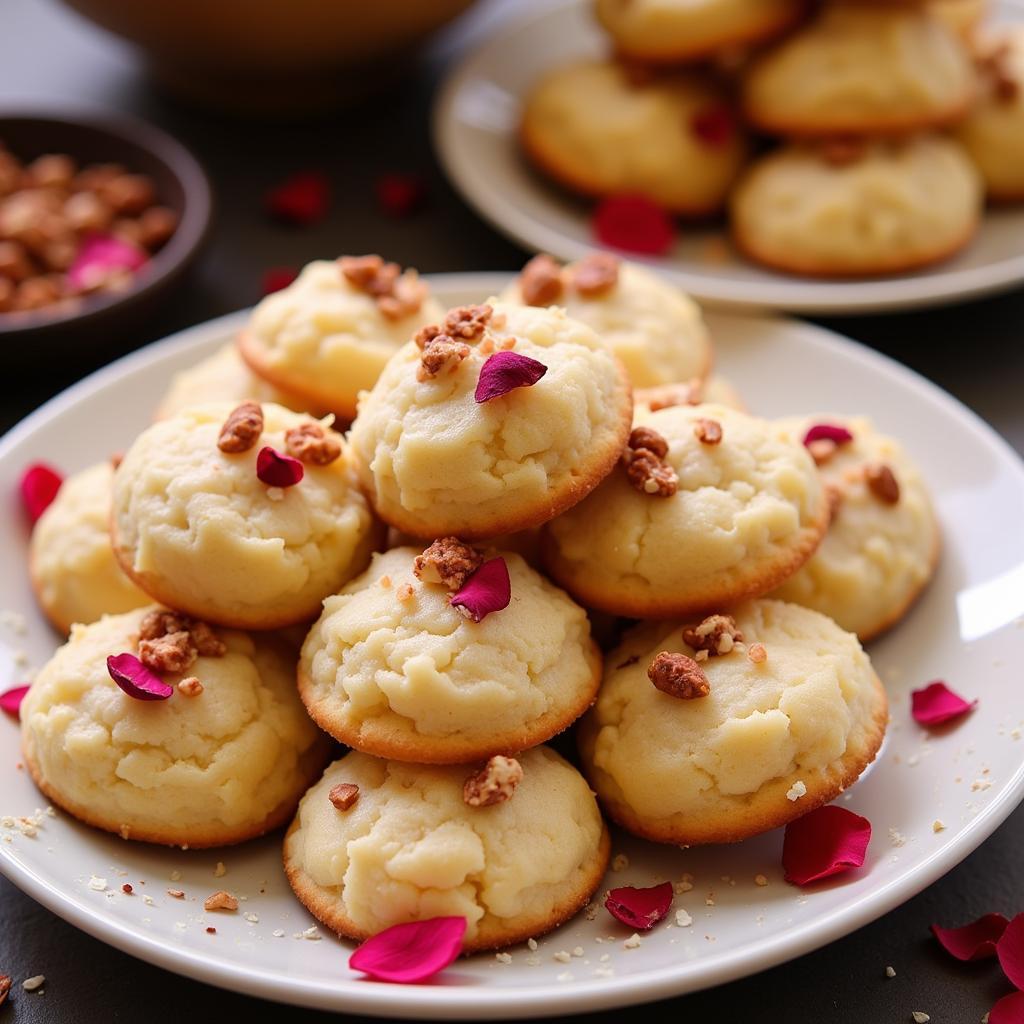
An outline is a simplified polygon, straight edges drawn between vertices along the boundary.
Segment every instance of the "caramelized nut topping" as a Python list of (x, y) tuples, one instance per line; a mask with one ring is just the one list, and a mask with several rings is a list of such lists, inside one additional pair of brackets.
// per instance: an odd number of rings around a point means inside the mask
[(179, 681), (177, 689), (184, 695), (190, 697), (195, 697), (200, 695), (204, 689), (202, 682), (196, 676), (191, 676)]
[(704, 444), (711, 445), (716, 445), (720, 443), (723, 435), (721, 425), (715, 420), (701, 417), (694, 422), (694, 432), (699, 441)]
[(341, 456), (341, 444), (338, 438), (325, 430), (319, 423), (307, 422), (287, 430), (285, 434), (285, 449), (288, 454), (307, 464), (319, 466), (328, 465)]
[(700, 378), (693, 378), (687, 382), (672, 383), (643, 389), (638, 389), (635, 396), (638, 404), (646, 403), (650, 410), (654, 412), (661, 409), (683, 405), (697, 405), (703, 401), (703, 386)]
[(475, 807), (490, 806), (507, 801), (523, 778), (523, 769), (519, 762), (515, 759), (499, 755), (495, 755), (489, 759), (483, 769), (466, 780), (463, 791), (463, 799), (466, 804)]
[(520, 275), (520, 288), (524, 302), (531, 306), (547, 306), (553, 304), (563, 293), (563, 284), (561, 266), (548, 254), (539, 254), (530, 260), (523, 268)]
[(493, 314), (493, 308), (487, 304), (467, 306), (453, 308), (445, 316), (442, 332), (453, 338), (457, 338), (469, 342), (475, 341), (482, 336)]
[(620, 261), (610, 253), (596, 252), (589, 255), (572, 267), (571, 278), (572, 285), (579, 294), (588, 298), (600, 295), (608, 291), (618, 283)]
[[(157, 671), (182, 671), (199, 656), (219, 657), (225, 654), (227, 647), (207, 623), (169, 610), (159, 609), (147, 613), (140, 622), (139, 628), (140, 644), (140, 661)], [(186, 638), (193, 653), (186, 666), (176, 669), (164, 668), (148, 663), (143, 652), (143, 645), (147, 644), (147, 649), (155, 652), (154, 657), (159, 658), (161, 649), (159, 642), (169, 637), (178, 637), (179, 633)], [(173, 645), (181, 647), (184, 641), (175, 638)]]
[(440, 324), (432, 324), (426, 325), (419, 329), (413, 338), (418, 347), (422, 350), (432, 341), (439, 336), (442, 332)]
[(639, 426), (632, 429), (628, 441), (628, 447), (634, 450), (647, 449), (659, 458), (664, 458), (668, 451), (668, 444), (665, 438), (658, 432), (646, 426)]
[(748, 647), (747, 656), (750, 661), (755, 664), (760, 664), (765, 662), (767, 658), (767, 652), (765, 646), (761, 643), (753, 643)]
[(381, 256), (374, 254), (358, 257), (342, 256), (338, 262), (342, 274), (351, 284), (375, 298), (380, 312), (389, 319), (397, 320), (416, 312), (421, 306), (427, 294), (426, 286), (419, 279), (415, 271), (409, 270), (403, 274), (398, 264), (384, 261)]
[(705, 650), (711, 655), (723, 655), (731, 652), (736, 643), (743, 640), (742, 632), (738, 628), (733, 616), (716, 614), (707, 617), (697, 625), (684, 627), (682, 634), (683, 641), (696, 650)]
[(648, 669), (648, 676), (655, 687), (670, 696), (681, 699), (695, 699), (707, 696), (711, 692), (708, 680), (700, 666), (695, 660), (681, 653), (663, 652), (656, 655)]
[(874, 496), (883, 502), (889, 504), (896, 504), (900, 497), (900, 489), (897, 479), (888, 465), (880, 464), (869, 464), (865, 469), (865, 477), (868, 487)]
[(415, 559), (413, 571), (417, 577), (427, 583), (441, 584), (452, 593), (460, 590), (467, 580), (483, 563), (483, 557), (475, 548), (461, 542), (455, 537), (446, 537), (434, 541), (424, 552)]
[(187, 631), (179, 631), (156, 638), (139, 640), (139, 660), (148, 668), (156, 672), (182, 672), (193, 664), (197, 656), (197, 651)]
[(417, 312), (427, 296), (427, 288), (414, 270), (408, 270), (396, 280), (390, 294), (377, 297), (377, 304), (380, 311), (387, 319), (400, 320)]
[(209, 912), (221, 910), (232, 911), (236, 911), (239, 905), (238, 899), (228, 892), (223, 890), (220, 890), (210, 895), (204, 902), (204, 910)]
[(224, 643), (206, 622), (199, 620), (189, 620), (188, 630), (199, 655), (211, 657), (220, 657), (225, 654), (227, 649)]
[(445, 334), (439, 334), (427, 343), (421, 354), (421, 364), (417, 372), (417, 379), (422, 382), (437, 377), (440, 373), (453, 371), (470, 353), (470, 348), (465, 342), (457, 341)]
[(829, 461), (835, 453), (838, 447), (837, 443), (833, 440), (829, 438), (818, 438), (808, 442), (806, 446), (816, 465), (822, 465)]
[(168, 634), (188, 630), (189, 622), (188, 617), (175, 612), (163, 609), (159, 609), (148, 612), (140, 621), (139, 628), (140, 639), (149, 640), (159, 638)]
[(329, 793), (329, 800), (336, 809), (343, 811), (350, 809), (356, 802), (359, 796), (359, 788), (357, 785), (348, 783), (341, 783), (333, 786)]
[(668, 497), (674, 495), (678, 488), (678, 476), (672, 467), (664, 463), (660, 457), (648, 449), (628, 450), (627, 476), (634, 488), (642, 493), (659, 497)]
[(240, 453), (251, 449), (257, 442), (264, 428), (264, 421), (261, 406), (254, 401), (246, 401), (237, 406), (229, 415), (220, 432), (217, 444), (221, 451), (227, 453)]

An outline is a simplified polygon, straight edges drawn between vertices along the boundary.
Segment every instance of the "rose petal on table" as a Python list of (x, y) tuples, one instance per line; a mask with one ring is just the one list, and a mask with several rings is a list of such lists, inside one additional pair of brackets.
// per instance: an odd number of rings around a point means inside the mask
[(293, 267), (272, 267), (264, 271), (261, 280), (261, 295), (265, 296), (284, 289), (294, 282), (298, 275), (298, 270)]
[(593, 214), (592, 225), (595, 236), (601, 244), (627, 252), (650, 255), (662, 255), (671, 247), (675, 234), (675, 227), (669, 212), (643, 195), (622, 194), (607, 197), (599, 203)]
[(673, 899), (673, 886), (671, 882), (665, 882), (651, 887), (641, 888), (628, 886), (612, 889), (606, 895), (605, 906), (613, 917), (630, 927), (639, 930), (648, 930), (665, 917), (671, 907)]
[(1008, 919), (999, 913), (990, 913), (966, 925), (954, 928), (943, 928), (935, 924), (930, 926), (932, 933), (945, 950), (960, 961), (972, 961), (996, 956), (996, 944), (1008, 925)]
[(6, 713), (16, 718), (20, 718), (20, 707), (23, 699), (29, 688), (29, 685), (20, 685), (9, 689), (0, 694), (0, 708)]
[(409, 217), (423, 206), (426, 196), (426, 186), (422, 177), (416, 173), (393, 172), (381, 175), (374, 182), (374, 192), (378, 206), (383, 213), (390, 217), (398, 219)]
[(290, 456), (279, 453), (273, 447), (265, 446), (258, 452), (256, 468), (258, 480), (271, 487), (286, 488), (296, 485), (304, 478), (304, 468), (301, 461)]
[(27, 468), (20, 479), (19, 486), (22, 502), (31, 523), (37, 522), (56, 496), (63, 481), (61, 474), (46, 463), (36, 463)]
[(504, 609), (509, 605), (511, 598), (510, 578), (504, 558), (498, 557), (484, 562), (467, 580), (460, 590), (451, 596), (449, 603), (475, 622), (480, 622), (490, 613)]
[(292, 175), (266, 193), (264, 202), (267, 212), (275, 218), (299, 226), (308, 226), (320, 222), (326, 217), (330, 204), (330, 184), (327, 175), (319, 171), (302, 171)]
[(138, 246), (117, 237), (96, 234), (87, 236), (83, 241), (67, 273), (68, 284), (75, 291), (90, 291), (102, 284), (113, 271), (127, 270), (135, 271), (148, 260), (146, 252)]
[(914, 690), (911, 695), (912, 707), (912, 716), (917, 723), (924, 726), (938, 725), (963, 715), (972, 710), (978, 701), (969, 702), (952, 691), (941, 681), (934, 681), (921, 690)]
[(867, 819), (839, 806), (825, 805), (788, 824), (785, 830), (782, 860), (786, 881), (798, 885), (806, 885), (863, 865), (871, 834), (871, 825)]
[(450, 965), (459, 955), (467, 923), (465, 917), (438, 917), (431, 919), (395, 925), (367, 939), (353, 953), (349, 960), (349, 968), (363, 972), (376, 980), (397, 983), (414, 983), (426, 980)]
[(483, 364), (475, 390), (475, 399), (477, 403), (483, 403), (504, 395), (515, 389), (534, 385), (547, 373), (547, 367), (540, 361), (510, 350), (501, 350), (490, 356)]
[(711, 148), (720, 148), (728, 144), (736, 133), (736, 118), (732, 110), (727, 104), (719, 103), (704, 107), (693, 114), (690, 121), (691, 131), (701, 142)]
[(817, 440), (829, 440), (838, 445), (846, 444), (853, 440), (853, 434), (844, 426), (838, 424), (818, 423), (809, 427), (803, 438), (803, 443), (806, 447)]
[(169, 699), (175, 690), (149, 669), (134, 655), (128, 652), (109, 656), (106, 663), (109, 675), (119, 688), (129, 696), (136, 699), (149, 701)]
[(1024, 989), (1024, 913), (1017, 915), (1009, 922), (996, 944), (996, 951), (1001, 966), (1007, 978), (1019, 989)]
[(1015, 991), (1001, 998), (992, 1008), (987, 1016), (988, 1024), (1024, 1024), (1024, 991)]

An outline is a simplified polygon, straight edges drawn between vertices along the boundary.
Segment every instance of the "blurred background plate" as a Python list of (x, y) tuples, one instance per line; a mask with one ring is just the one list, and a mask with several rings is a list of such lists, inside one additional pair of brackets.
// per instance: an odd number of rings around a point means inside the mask
[[(434, 112), (434, 135), (437, 152), (451, 180), (484, 217), (500, 230), (528, 248), (548, 252), (564, 260), (575, 260), (595, 247), (590, 225), (591, 201), (572, 196), (541, 177), (523, 158), (517, 141), (521, 100), (543, 72), (578, 58), (606, 54), (610, 44), (593, 19), (589, 0), (549, 0), (531, 5), (529, 14), (499, 29), (459, 65), (440, 92)], [(847, 281), (813, 280), (778, 274), (743, 260), (727, 246), (725, 226), (683, 224), (673, 249), (665, 257), (645, 260), (704, 303), (751, 309), (776, 309), (794, 312), (850, 314), (900, 310), (948, 303), (1008, 289), (1024, 281), (1024, 206), (987, 209), (981, 228), (970, 246), (954, 258), (930, 268), (898, 276)], [(1022, 0), (1002, 0), (996, 7), (996, 21), (1024, 20)]]

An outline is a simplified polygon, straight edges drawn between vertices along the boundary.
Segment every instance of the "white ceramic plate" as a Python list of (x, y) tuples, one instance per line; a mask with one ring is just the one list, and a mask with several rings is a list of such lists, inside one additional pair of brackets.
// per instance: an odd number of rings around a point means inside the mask
[[(577, 259), (595, 246), (590, 226), (591, 202), (571, 196), (536, 173), (521, 154), (516, 137), (521, 100), (538, 77), (547, 70), (583, 57), (607, 53), (610, 45), (591, 15), (589, 0), (546, 0), (532, 5), (524, 19), (500, 27), (461, 63), (441, 90), (434, 113), (435, 147), (451, 179), (478, 211), (497, 228), (530, 249), (549, 252), (565, 260)], [(924, 270), (895, 277), (850, 281), (821, 281), (779, 274), (745, 261), (722, 244), (726, 236), (723, 226), (681, 226), (677, 243), (668, 255), (648, 262), (701, 301), (738, 308), (848, 314), (910, 308), (953, 302), (1008, 288), (1024, 280), (1024, 206), (989, 210), (972, 245), (954, 259)], [(1022, 0), (1000, 0), (1000, 19), (1024, 19)]]
[[(883, 914), (941, 876), (984, 840), (1017, 804), (1024, 792), (1024, 742), (1020, 741), (1019, 666), (1024, 655), (1024, 467), (1006, 445), (965, 408), (903, 367), (820, 328), (782, 319), (725, 314), (710, 316), (723, 372), (732, 378), (753, 409), (768, 416), (822, 410), (870, 413), (882, 428), (904, 439), (934, 490), (947, 541), (938, 578), (907, 620), (871, 652), (891, 692), (893, 721), (887, 744), (873, 770), (843, 799), (875, 825), (868, 861), (861, 871), (803, 893), (782, 881), (779, 832), (731, 847), (682, 851), (615, 836), (613, 851), (628, 854), (630, 866), (610, 875), (606, 885), (646, 885), (692, 873), (695, 887), (674, 902), (694, 917), (689, 929), (663, 923), (635, 949), (622, 948), (628, 933), (601, 909), (592, 922), (581, 916), (541, 942), (534, 966), (525, 947), (514, 948), (510, 965), (484, 954), (455, 964), (431, 985), (403, 987), (358, 980), (345, 966), (351, 946), (325, 934), (319, 942), (295, 937), (315, 923), (291, 895), (279, 864), (279, 836), (220, 851), (191, 853), (130, 843), (80, 825), (62, 813), (44, 818), (35, 838), (0, 823), (0, 870), (41, 903), (85, 931), (140, 958), (211, 983), (276, 1000), (355, 1013), (450, 1019), (556, 1015), (651, 1000), (727, 981), (812, 950)], [(170, 375), (221, 345), (243, 321), (240, 313), (185, 331), (101, 370), (41, 408), (0, 441), (0, 491), (8, 508), (0, 523), (0, 607), (26, 616), (24, 636), (0, 618), (0, 689), (28, 676), (18, 652), (39, 666), (58, 642), (35, 609), (25, 573), (27, 533), (14, 494), (22, 467), (40, 458), (72, 471), (122, 449), (145, 424)], [(929, 738), (909, 720), (909, 689), (939, 677), (981, 704), (950, 732)], [(31, 815), (42, 801), (18, 763), (18, 729), (0, 714), (0, 815)], [(504, 276), (440, 276), (431, 281), (443, 303), (476, 302), (504, 285)], [(237, 915), (202, 913), (204, 897), (221, 886), (248, 897)], [(552, 954), (580, 946), (584, 954), (562, 964)], [(93, 875), (107, 880), (106, 892), (88, 888)], [(218, 858), (228, 867), (224, 879), (213, 877)], [(185, 890), (184, 901), (167, 896), (168, 886)], [(119, 891), (126, 880), (135, 887), (133, 896)], [(753, 881), (762, 872), (770, 881), (764, 888)]]

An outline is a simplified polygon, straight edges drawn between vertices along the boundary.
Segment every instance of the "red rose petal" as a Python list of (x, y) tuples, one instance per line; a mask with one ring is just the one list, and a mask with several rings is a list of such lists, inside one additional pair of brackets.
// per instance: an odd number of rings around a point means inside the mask
[(840, 446), (853, 440), (853, 434), (845, 427), (841, 425), (822, 423), (812, 425), (804, 435), (803, 442), (805, 446), (817, 440), (829, 440)]
[(1002, 914), (990, 913), (966, 925), (955, 928), (943, 928), (935, 924), (931, 925), (931, 931), (945, 950), (960, 961), (972, 961), (996, 956), (996, 944), (1007, 927), (1008, 921)]
[(782, 860), (786, 880), (797, 885), (806, 885), (862, 865), (871, 836), (871, 826), (868, 820), (844, 808), (827, 804), (788, 824), (785, 830)]
[(593, 214), (593, 230), (598, 241), (605, 245), (627, 252), (650, 255), (662, 255), (671, 247), (675, 232), (674, 224), (668, 212), (653, 201), (642, 195), (623, 194), (607, 197), (599, 203)]
[(421, 208), (426, 197), (426, 187), (422, 178), (417, 174), (396, 172), (382, 175), (374, 181), (374, 191), (379, 208), (387, 215), (399, 219), (408, 217)]
[(369, 938), (358, 947), (349, 959), (349, 968), (362, 972), (379, 981), (402, 983), (414, 983), (426, 980), (452, 963), (459, 955), (467, 923), (465, 917), (438, 917), (432, 919), (395, 925)]
[(284, 455), (269, 446), (265, 446), (259, 452), (257, 458), (256, 472), (260, 481), (272, 487), (286, 488), (298, 484), (304, 477), (304, 468), (302, 462), (290, 456)]
[(308, 226), (323, 220), (327, 213), (330, 202), (330, 184), (326, 175), (318, 170), (295, 173), (277, 186), (268, 191), (265, 197), (265, 207), (272, 216), (282, 221), (301, 226)]
[(36, 463), (27, 468), (21, 478), (19, 486), (23, 504), (31, 523), (35, 523), (55, 498), (62, 483), (62, 477), (55, 469), (43, 463)]
[(531, 386), (538, 382), (547, 372), (547, 367), (537, 360), (510, 350), (501, 350), (490, 356), (482, 366), (475, 391), (475, 399), (477, 403), (482, 403), (504, 395), (517, 388)]
[(20, 685), (7, 690), (0, 694), (0, 708), (6, 713), (16, 718), (20, 717), (19, 713), (21, 703), (29, 688), (29, 685)]
[(736, 128), (736, 120), (731, 108), (725, 104), (715, 104), (697, 111), (690, 120), (691, 131), (700, 141), (713, 148), (719, 148), (728, 144), (734, 136)]
[(1016, 988), (1024, 990), (1024, 913), (1016, 915), (1008, 924), (996, 944), (996, 951), (1001, 966), (1007, 978), (1013, 983)]
[(468, 579), (461, 589), (450, 597), (450, 604), (475, 622), (479, 622), (492, 612), (499, 611), (507, 607), (511, 599), (510, 579), (505, 561), (501, 556), (484, 562)]
[(292, 267), (276, 267), (267, 269), (263, 274), (261, 281), (261, 295), (265, 296), (284, 289), (294, 282), (298, 275), (297, 269)]
[(1024, 992), (1018, 991), (1009, 994), (1000, 999), (992, 1008), (987, 1016), (988, 1024), (1024, 1024)]
[(938, 725), (960, 716), (972, 710), (977, 702), (968, 702), (952, 691), (941, 681), (934, 681), (923, 689), (912, 691), (912, 716), (917, 723), (926, 726)]
[(639, 930), (648, 930), (665, 917), (671, 907), (673, 898), (673, 887), (671, 882), (666, 882), (648, 888), (622, 887), (610, 890), (605, 898), (605, 906), (613, 917), (630, 927)]
[(67, 272), (67, 284), (75, 291), (90, 291), (102, 285), (112, 273), (124, 270), (134, 271), (144, 264), (148, 257), (143, 249), (122, 239), (107, 235), (89, 235), (84, 239), (73, 262)]
[(166, 683), (151, 671), (133, 654), (127, 652), (107, 657), (108, 673), (121, 690), (134, 699), (150, 701), (168, 699), (174, 692), (173, 687)]

